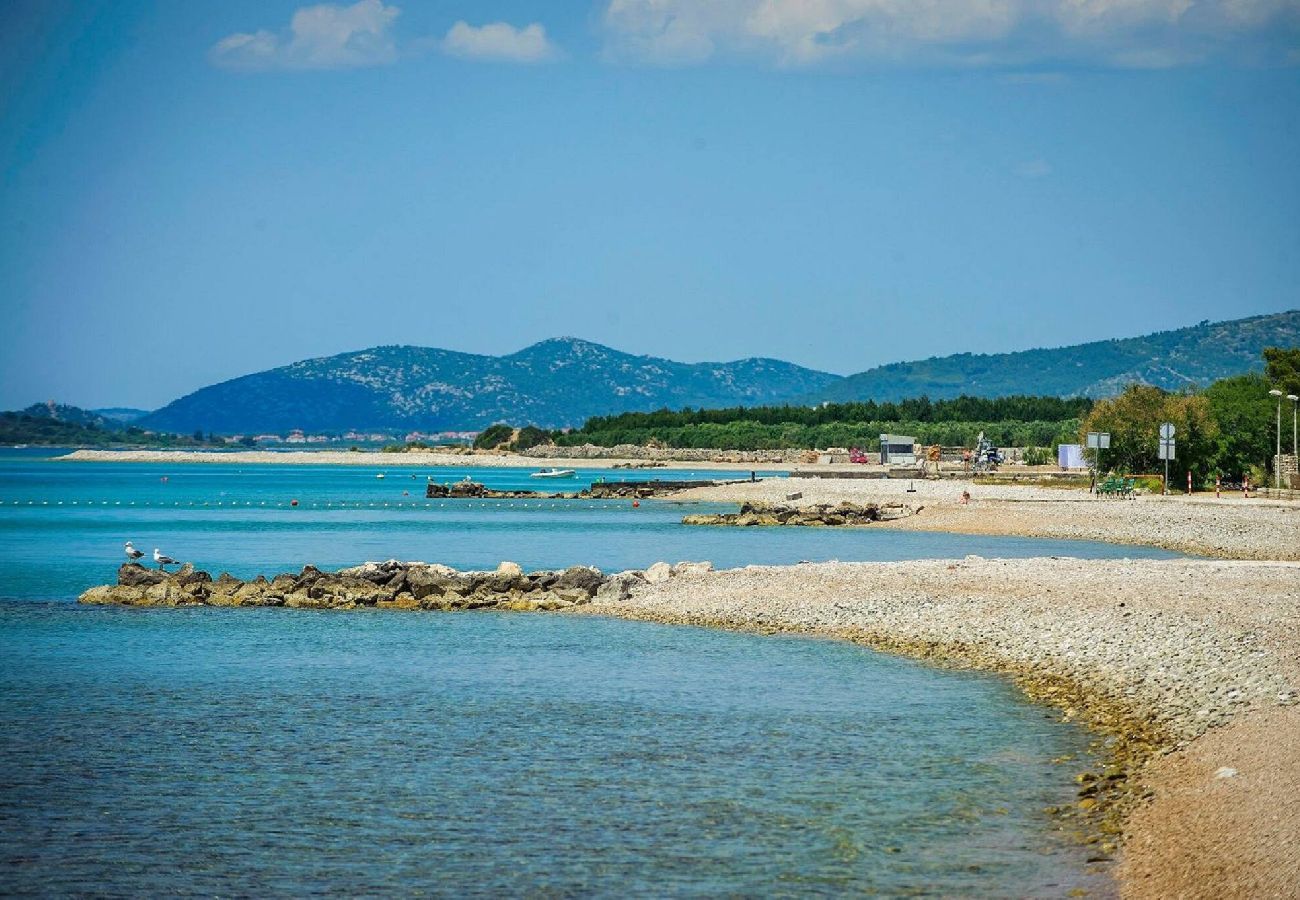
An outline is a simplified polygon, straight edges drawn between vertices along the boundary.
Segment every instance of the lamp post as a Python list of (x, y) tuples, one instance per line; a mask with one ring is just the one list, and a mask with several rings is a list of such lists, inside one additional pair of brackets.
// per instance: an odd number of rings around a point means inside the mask
[(1296, 447), (1296, 410), (1300, 410), (1300, 397), (1294, 394), (1287, 394), (1288, 401), (1291, 401), (1291, 457), (1296, 460), (1296, 466), (1300, 466), (1300, 447)]
[(1280, 461), (1281, 453), (1280, 449), (1281, 445), (1281, 401), (1283, 394), (1282, 390), (1276, 389), (1269, 390), (1269, 395), (1277, 398), (1276, 439), (1276, 452), (1274, 461), (1275, 477), (1275, 487), (1281, 489), (1281, 471)]
[(1298, 466), (1300, 466), (1300, 449), (1297, 445), (1297, 410), (1300, 409), (1300, 396), (1293, 394), (1288, 394), (1286, 398), (1293, 403), (1293, 456), (1296, 460)]

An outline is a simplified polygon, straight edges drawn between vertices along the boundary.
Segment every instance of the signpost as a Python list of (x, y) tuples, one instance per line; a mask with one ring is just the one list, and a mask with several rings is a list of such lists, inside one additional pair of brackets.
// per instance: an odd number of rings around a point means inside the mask
[(1086, 447), (1097, 451), (1095, 464), (1096, 466), (1095, 471), (1094, 486), (1100, 483), (1101, 473), (1101, 450), (1110, 448), (1110, 433), (1106, 432), (1088, 432), (1086, 436)]
[(1164, 488), (1164, 493), (1168, 494), (1169, 461), (1175, 458), (1175, 426), (1171, 423), (1163, 423), (1160, 427), (1159, 450), (1159, 458), (1165, 461)]

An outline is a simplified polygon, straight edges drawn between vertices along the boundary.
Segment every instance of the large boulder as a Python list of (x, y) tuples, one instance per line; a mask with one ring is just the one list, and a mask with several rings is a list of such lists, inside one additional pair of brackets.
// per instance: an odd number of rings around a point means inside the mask
[(574, 589), (584, 592), (587, 597), (593, 596), (605, 580), (600, 570), (590, 566), (572, 566), (561, 573), (552, 585), (547, 585), (559, 590)]
[(158, 569), (149, 569), (137, 563), (125, 563), (118, 568), (118, 584), (122, 586), (143, 587), (164, 583), (168, 578), (169, 574)]
[(668, 563), (660, 561), (653, 564), (645, 571), (644, 576), (646, 582), (653, 584), (662, 583), (668, 581), (672, 575), (672, 568)]

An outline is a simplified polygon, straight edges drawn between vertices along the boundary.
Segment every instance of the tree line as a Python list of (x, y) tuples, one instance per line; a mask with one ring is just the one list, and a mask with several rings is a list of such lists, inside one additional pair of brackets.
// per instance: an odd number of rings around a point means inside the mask
[[(1265, 372), (1222, 379), (1201, 390), (1169, 391), (1135, 383), (1118, 396), (1105, 400), (1028, 396), (993, 398), (962, 397), (934, 402), (925, 396), (904, 401), (701, 409), (663, 410), (590, 417), (579, 430), (548, 432), (530, 425), (517, 431), (506, 425), (495, 425), (481, 433), (474, 446), (524, 449), (550, 440), (561, 446), (653, 445), (670, 448), (736, 450), (854, 448), (877, 451), (881, 433), (908, 434), (924, 445), (973, 446), (981, 432), (996, 445), (1052, 450), (1064, 442), (1084, 444), (1087, 431), (1109, 431), (1112, 445), (1102, 455), (1103, 469), (1131, 474), (1162, 473), (1164, 463), (1158, 459), (1159, 425), (1168, 421), (1176, 426), (1176, 456), (1169, 470), (1174, 484), (1182, 483), (1190, 470), (1197, 485), (1212, 485), (1216, 475), (1262, 482), (1271, 464), (1276, 438), (1276, 402), (1269, 389), (1300, 395), (1300, 348), (1269, 348), (1264, 351)], [(1284, 452), (1290, 452), (1289, 440), (1283, 441)]]

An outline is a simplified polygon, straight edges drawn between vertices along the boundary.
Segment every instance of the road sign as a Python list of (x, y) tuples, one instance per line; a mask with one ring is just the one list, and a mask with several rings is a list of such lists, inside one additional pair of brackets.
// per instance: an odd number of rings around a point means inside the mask
[(1102, 432), (1088, 432), (1086, 446), (1090, 449), (1108, 449), (1110, 446), (1110, 433)]
[(1175, 447), (1176, 441), (1173, 439), (1166, 440), (1162, 439), (1159, 443), (1158, 458), (1162, 460), (1171, 460), (1175, 459)]
[(1163, 441), (1170, 441), (1174, 439), (1176, 427), (1171, 423), (1163, 423), (1160, 427), (1160, 439)]

